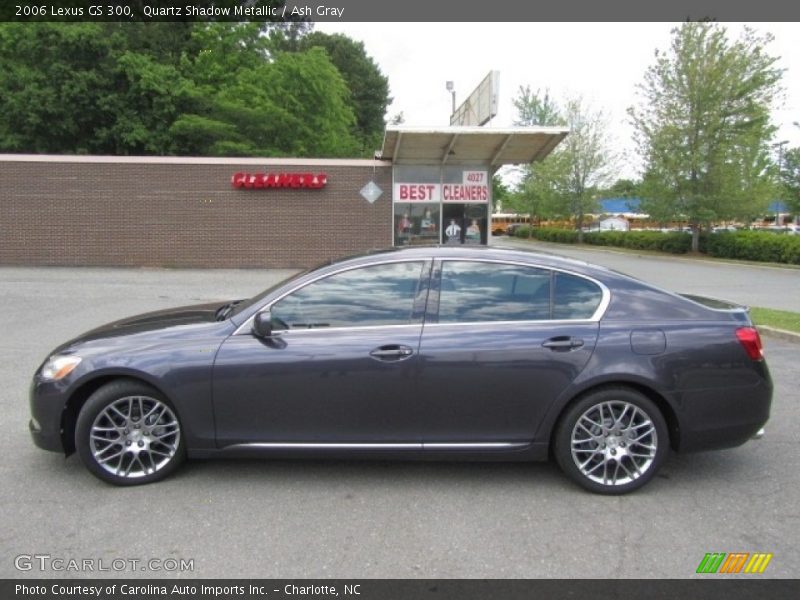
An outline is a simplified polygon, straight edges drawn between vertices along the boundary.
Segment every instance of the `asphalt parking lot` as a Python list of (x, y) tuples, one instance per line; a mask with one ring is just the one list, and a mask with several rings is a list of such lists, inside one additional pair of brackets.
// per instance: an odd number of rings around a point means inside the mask
[[(0, 465), (0, 577), (64, 577), (62, 571), (17, 570), (15, 557), (35, 554), (67, 559), (191, 559), (193, 571), (120, 571), (102, 576), (262, 577), (271, 578), (654, 577), (691, 578), (706, 552), (767, 552), (775, 555), (763, 577), (795, 577), (800, 570), (800, 512), (800, 432), (800, 393), (797, 344), (766, 338), (766, 350), (776, 387), (772, 418), (765, 437), (733, 450), (671, 457), (655, 480), (638, 493), (622, 497), (596, 497), (574, 486), (551, 464), (228, 461), (192, 462), (164, 483), (134, 488), (113, 488), (93, 478), (74, 456), (68, 459), (34, 448), (27, 431), (27, 389), (31, 374), (56, 344), (103, 322), (144, 311), (190, 303), (247, 296), (269, 285), (283, 273), (256, 271), (207, 271), (45, 268), (0, 268), (0, 378), (0, 447), (4, 459)], [(694, 277), (688, 268), (683, 271), (688, 282)]]

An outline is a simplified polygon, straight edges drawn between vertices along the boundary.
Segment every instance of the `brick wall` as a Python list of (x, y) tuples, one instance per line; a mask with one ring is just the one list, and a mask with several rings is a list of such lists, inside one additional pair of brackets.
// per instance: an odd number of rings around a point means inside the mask
[[(257, 267), (296, 268), (313, 266), (320, 261), (391, 245), (391, 167), (385, 163), (372, 164), (367, 161), (318, 161), (272, 164), (266, 160), (243, 159), (239, 164), (222, 158), (221, 162), (175, 163), (165, 159), (139, 159), (59, 161), (58, 157), (5, 160), (0, 156), (0, 264), (15, 265), (207, 267)], [(233, 189), (230, 176), (236, 172), (325, 172), (329, 181), (323, 189)], [(372, 178), (385, 193), (371, 206), (358, 191)]]

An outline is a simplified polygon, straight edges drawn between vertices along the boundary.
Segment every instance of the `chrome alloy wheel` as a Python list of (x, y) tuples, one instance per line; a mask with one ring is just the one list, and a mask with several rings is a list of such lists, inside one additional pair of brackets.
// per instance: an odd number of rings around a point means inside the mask
[(167, 465), (175, 455), (180, 443), (180, 425), (174, 413), (164, 402), (148, 396), (127, 396), (114, 401), (101, 411), (94, 420), (90, 432), (90, 450), (95, 461), (104, 470), (119, 477), (128, 478), (138, 478), (153, 474)]
[(645, 411), (631, 403), (623, 401), (608, 401), (593, 405), (578, 418), (571, 432), (571, 454), (576, 466), (585, 477), (597, 483), (610, 486), (621, 486), (636, 480), (647, 472), (655, 460), (658, 447), (658, 438), (655, 426), (651, 418)]

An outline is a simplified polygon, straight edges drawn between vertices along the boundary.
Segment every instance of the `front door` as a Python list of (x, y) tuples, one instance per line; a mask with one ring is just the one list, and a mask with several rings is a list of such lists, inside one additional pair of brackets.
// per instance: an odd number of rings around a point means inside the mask
[(430, 261), (416, 260), (352, 268), (312, 282), (275, 301), (270, 308), (276, 334), (270, 339), (257, 338), (249, 330), (230, 337), (221, 347), (214, 367), (213, 390), (218, 446), (255, 443), (359, 444), (418, 443), (419, 435), (416, 384), (422, 318), (427, 294)]

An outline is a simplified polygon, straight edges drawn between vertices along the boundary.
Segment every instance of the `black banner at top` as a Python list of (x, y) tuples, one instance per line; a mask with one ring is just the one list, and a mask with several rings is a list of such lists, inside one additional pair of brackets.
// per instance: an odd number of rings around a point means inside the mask
[(404, 0), (400, 2), (383, 2), (376, 0), (232, 0), (129, 0), (125, 1), (77, 0), (11, 0), (0, 5), (0, 21), (17, 21), (24, 22), (47, 21), (82, 22), (91, 21), (140, 22), (163, 21), (246, 21), (269, 22), (296, 21), (385, 22), (533, 22), (556, 21), (678, 21), (706, 19), (729, 22), (742, 21), (759, 22), (800, 20), (800, 3), (789, 0), (673, 0), (662, 1), (642, 0), (491, 0)]

